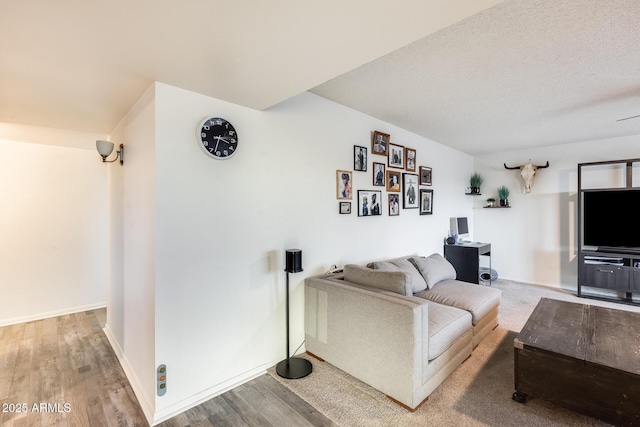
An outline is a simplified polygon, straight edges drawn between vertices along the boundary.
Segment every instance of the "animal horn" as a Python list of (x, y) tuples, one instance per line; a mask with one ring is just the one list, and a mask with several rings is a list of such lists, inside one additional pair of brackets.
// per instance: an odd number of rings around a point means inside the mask
[(535, 167), (539, 169), (542, 168), (548, 168), (549, 166), (549, 160), (548, 162), (547, 160), (546, 165), (542, 166), (537, 166)]
[(515, 167), (509, 167), (505, 164), (507, 163), (503, 163), (505, 168), (509, 170), (521, 169), (523, 165)]

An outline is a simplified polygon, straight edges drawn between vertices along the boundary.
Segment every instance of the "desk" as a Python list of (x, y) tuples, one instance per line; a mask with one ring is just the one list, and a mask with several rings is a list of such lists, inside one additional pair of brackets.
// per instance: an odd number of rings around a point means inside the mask
[(471, 243), (461, 243), (449, 245), (447, 244), (444, 245), (444, 256), (454, 267), (456, 271), (458, 280), (479, 284), (480, 256), (489, 256), (489, 268), (491, 272), (491, 244), (487, 243), (473, 242)]

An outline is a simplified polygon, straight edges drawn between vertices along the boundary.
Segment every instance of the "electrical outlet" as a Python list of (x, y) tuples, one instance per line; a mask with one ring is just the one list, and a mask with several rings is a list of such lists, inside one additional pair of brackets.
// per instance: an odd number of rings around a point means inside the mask
[(167, 384), (166, 365), (162, 364), (158, 366), (157, 371), (157, 395), (159, 396), (163, 396), (166, 392)]

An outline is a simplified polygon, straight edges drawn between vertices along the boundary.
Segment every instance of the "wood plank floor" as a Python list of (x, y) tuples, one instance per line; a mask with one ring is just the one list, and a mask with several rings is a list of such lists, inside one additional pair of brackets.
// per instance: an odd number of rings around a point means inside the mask
[[(102, 329), (106, 316), (106, 309), (101, 309), (9, 326), (0, 328), (0, 427), (81, 426), (149, 426), (127, 379)], [(219, 426), (335, 426), (332, 422), (269, 375), (265, 374), (160, 424), (164, 427)]]
[(36, 426), (148, 426), (146, 420), (123, 371), (102, 330), (105, 318), (105, 309), (72, 314), (0, 328), (0, 425), (9, 427)]
[(161, 424), (162, 427), (188, 427), (192, 426), (207, 427), (217, 426), (240, 427), (267, 426), (281, 427), (285, 426), (308, 427), (317, 426), (328, 427), (337, 426), (330, 420), (269, 375), (265, 374), (185, 412)]

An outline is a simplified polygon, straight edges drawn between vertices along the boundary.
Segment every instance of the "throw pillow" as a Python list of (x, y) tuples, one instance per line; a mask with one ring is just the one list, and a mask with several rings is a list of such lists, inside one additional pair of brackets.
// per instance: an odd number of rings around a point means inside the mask
[(357, 284), (408, 296), (412, 296), (411, 276), (405, 272), (399, 271), (387, 271), (377, 270), (352, 264), (348, 264), (344, 266), (344, 280)]
[(456, 279), (456, 269), (443, 257), (439, 254), (435, 253), (427, 257), (414, 257), (409, 259), (414, 264), (425, 280), (428, 288), (430, 289), (437, 283), (443, 280), (452, 279)]
[(386, 261), (374, 262), (368, 265), (375, 269), (385, 271), (402, 271), (408, 273), (411, 277), (413, 293), (420, 292), (427, 289), (427, 283), (417, 268), (410, 260), (406, 258), (404, 259), (398, 259)]

